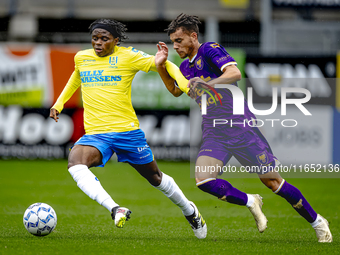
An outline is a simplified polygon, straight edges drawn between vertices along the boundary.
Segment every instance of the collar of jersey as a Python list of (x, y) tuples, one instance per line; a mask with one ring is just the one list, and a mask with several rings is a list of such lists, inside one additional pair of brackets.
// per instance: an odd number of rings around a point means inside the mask
[[(197, 51), (197, 54), (191, 59), (193, 60), (189, 60), (189, 61), (191, 65), (194, 61), (198, 53)], [(198, 48), (200, 48), (202, 44), (200, 44), (200, 47)]]
[(193, 63), (197, 55), (197, 54), (191, 59), (193, 60), (189, 60), (190, 64)]

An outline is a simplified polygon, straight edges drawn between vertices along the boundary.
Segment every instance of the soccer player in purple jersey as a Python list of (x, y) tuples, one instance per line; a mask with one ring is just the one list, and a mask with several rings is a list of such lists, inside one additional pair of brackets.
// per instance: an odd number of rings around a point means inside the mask
[[(267, 227), (267, 220), (262, 211), (262, 196), (247, 194), (234, 187), (226, 180), (217, 178), (219, 174), (217, 171), (199, 171), (215, 165), (220, 169), (234, 156), (243, 166), (257, 166), (260, 171), (256, 171), (261, 181), (276, 194), (287, 200), (299, 214), (309, 222), (315, 230), (319, 242), (332, 242), (332, 236), (326, 219), (317, 214), (298, 189), (283, 179), (277, 171), (269, 171), (280, 164), (274, 155), (267, 141), (258, 128), (245, 125), (221, 125), (213, 126), (213, 119), (226, 119), (231, 120), (235, 123), (242, 123), (255, 117), (249, 110), (245, 101), (244, 115), (233, 115), (232, 94), (228, 89), (214, 89), (216, 84), (232, 84), (237, 86), (237, 82), (242, 78), (236, 62), (223, 47), (214, 42), (199, 43), (198, 38), (200, 20), (196, 16), (181, 14), (172, 21), (166, 30), (178, 55), (184, 60), (180, 66), (181, 73), (191, 82), (189, 88), (179, 88), (166, 71), (164, 63), (168, 55), (168, 49), (165, 43), (161, 42), (158, 45), (158, 51), (155, 61), (159, 73), (168, 90), (176, 97), (185, 92), (201, 106), (202, 94), (207, 94), (207, 113), (202, 115), (202, 144), (196, 162), (195, 172), (196, 184), (199, 189), (227, 202), (248, 207), (255, 219), (258, 230), (262, 233)], [(221, 102), (216, 104), (217, 99)], [(213, 94), (217, 90), (218, 94)]]

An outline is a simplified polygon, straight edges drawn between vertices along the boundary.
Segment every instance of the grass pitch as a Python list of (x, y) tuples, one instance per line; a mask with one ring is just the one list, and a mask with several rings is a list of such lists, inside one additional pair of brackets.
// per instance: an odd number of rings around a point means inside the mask
[[(127, 164), (110, 162), (103, 168), (94, 168), (93, 171), (99, 179), (104, 187), (117, 203), (132, 210), (131, 220), (121, 229), (116, 228), (107, 210), (86, 196), (77, 186), (68, 172), (66, 161), (0, 161), (0, 254), (153, 254), (301, 254), (334, 254), (339, 253), (340, 226), (339, 221), (340, 201), (338, 188), (340, 184), (340, 179), (289, 179), (288, 181), (299, 188), (316, 211), (329, 220), (334, 241), (330, 244), (318, 244), (313, 228), (298, 215), (284, 199), (275, 195), (256, 178), (233, 179), (228, 180), (236, 187), (247, 193), (259, 193), (264, 199), (263, 210), (269, 221), (267, 230), (262, 234), (258, 233), (253, 219), (247, 208), (222, 202), (196, 188), (194, 179), (190, 178), (189, 163), (180, 163), (158, 162), (160, 169), (174, 178), (188, 199), (195, 202), (207, 223), (209, 236), (203, 240), (197, 239), (179, 209), (159, 191), (154, 188)], [(22, 220), (24, 212), (29, 205), (36, 202), (44, 202), (49, 204), (57, 211), (58, 223), (55, 231), (46, 237), (37, 237), (28, 233), (24, 227)], [(228, 178), (225, 173), (222, 178)]]

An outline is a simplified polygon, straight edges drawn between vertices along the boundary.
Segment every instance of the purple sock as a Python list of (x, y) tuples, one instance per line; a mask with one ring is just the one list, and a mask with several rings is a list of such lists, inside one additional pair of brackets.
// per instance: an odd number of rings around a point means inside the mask
[(202, 184), (197, 187), (200, 188), (200, 189), (217, 197), (230, 203), (241, 205), (246, 205), (247, 201), (248, 201), (247, 194), (233, 187), (228, 181), (221, 179), (215, 179), (217, 180), (212, 180)]
[(314, 222), (316, 220), (317, 214), (310, 205), (299, 190), (297, 188), (290, 184), (285, 181), (278, 193), (276, 194), (286, 199), (300, 215), (304, 218), (310, 223)]

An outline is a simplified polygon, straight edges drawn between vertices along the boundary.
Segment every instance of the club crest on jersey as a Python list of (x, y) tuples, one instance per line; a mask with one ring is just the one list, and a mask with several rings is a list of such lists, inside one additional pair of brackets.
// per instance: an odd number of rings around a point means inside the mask
[(113, 56), (115, 57), (110, 57), (109, 60), (109, 62), (111, 66), (115, 66), (117, 64), (118, 60), (118, 56)]
[(199, 57), (196, 61), (196, 68), (200, 70), (202, 70), (204, 65), (202, 58), (203, 57)]
[(257, 159), (260, 164), (264, 164), (264, 165), (268, 164), (268, 160), (269, 160), (268, 156), (266, 152), (263, 152), (257, 155), (256, 156)]

